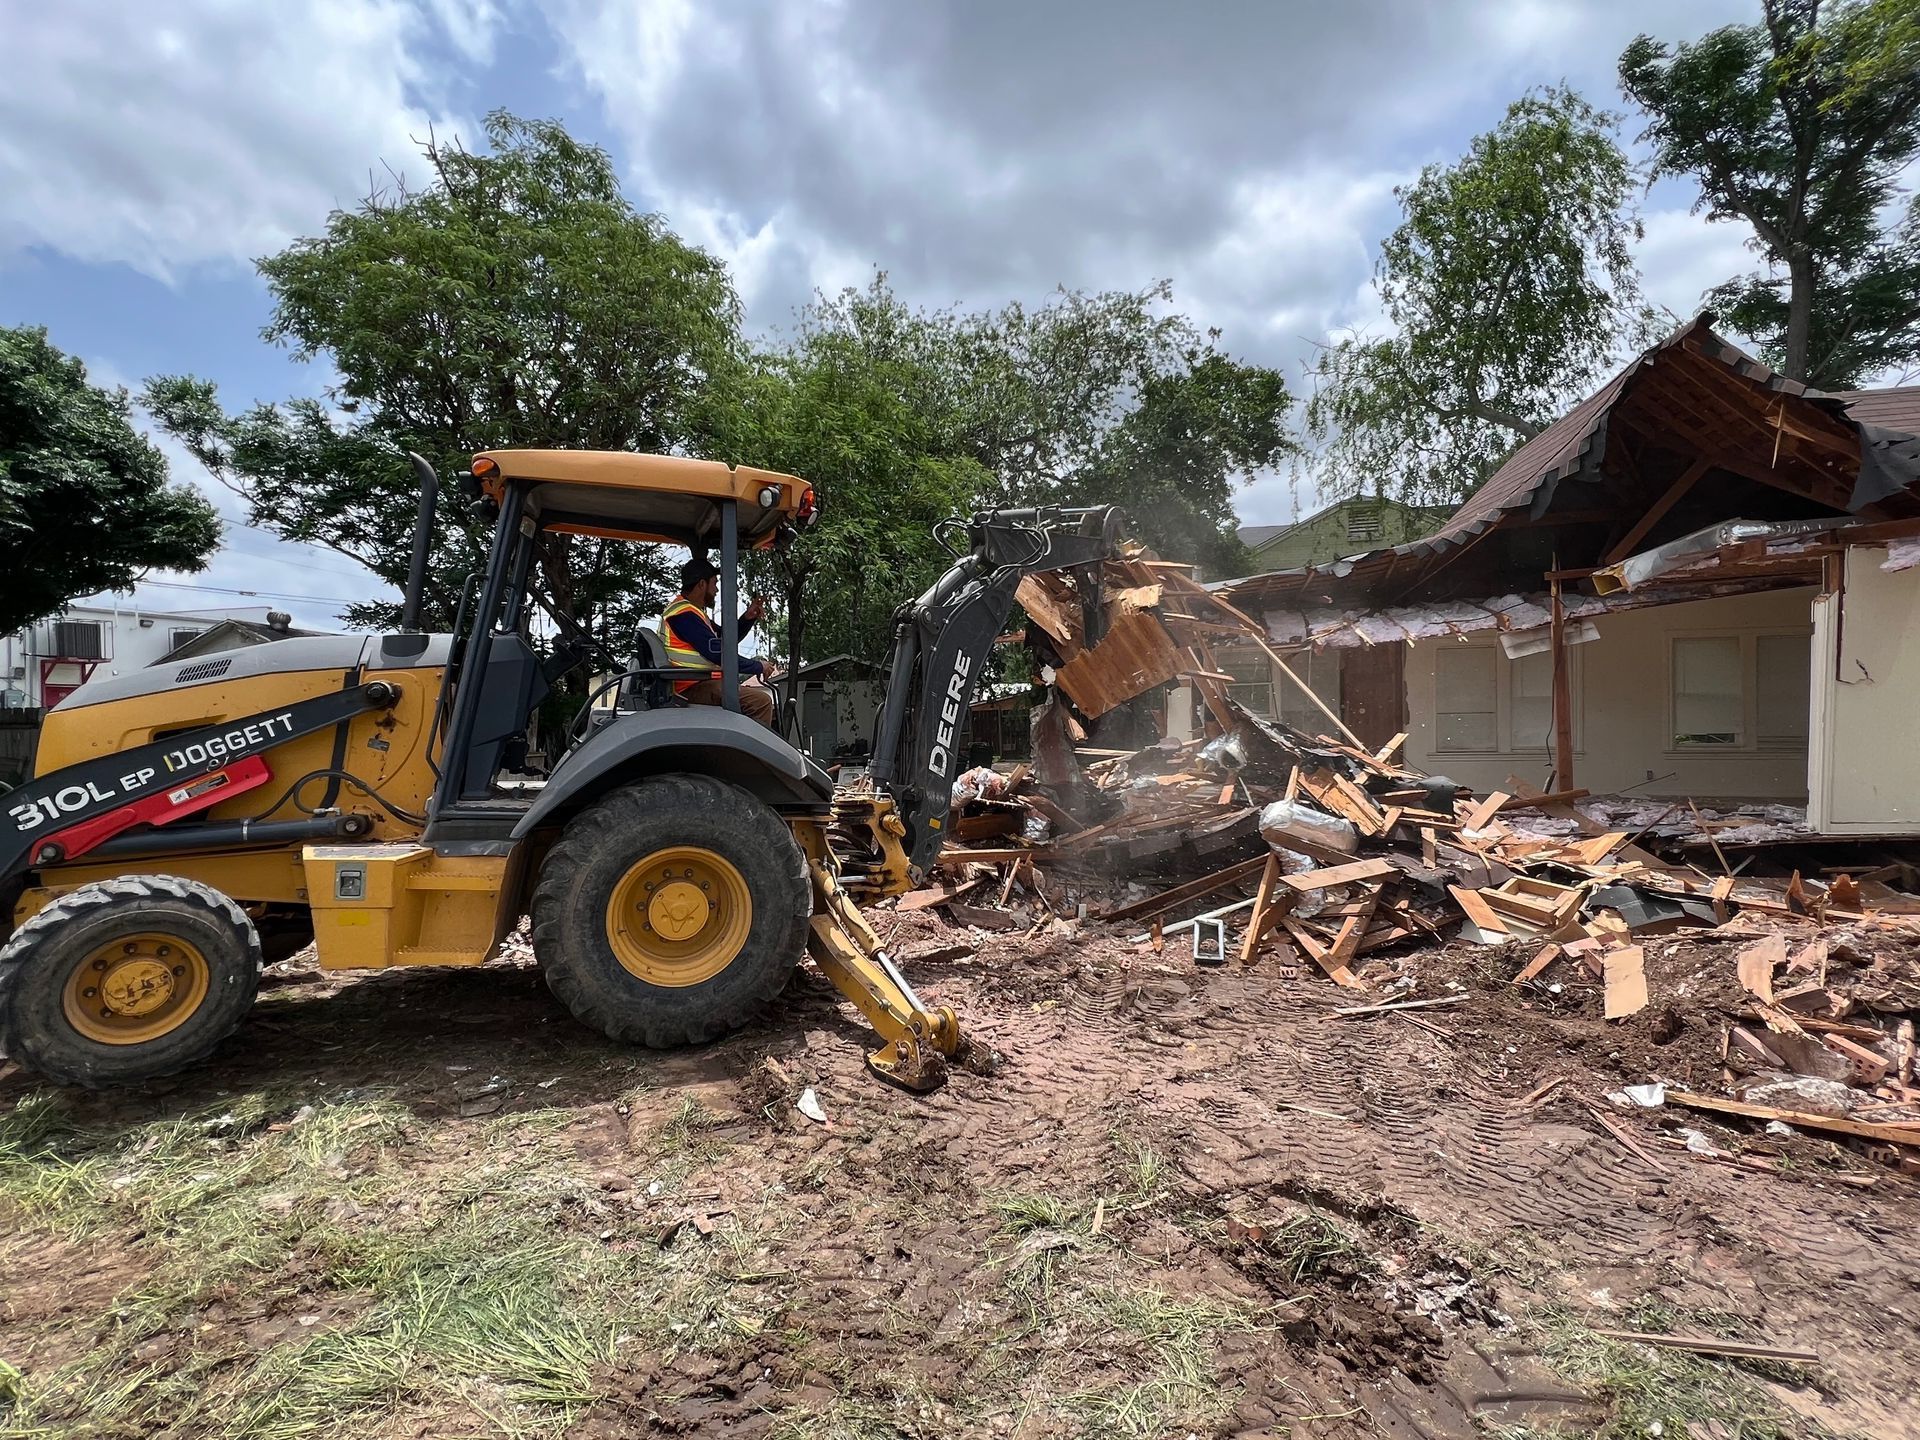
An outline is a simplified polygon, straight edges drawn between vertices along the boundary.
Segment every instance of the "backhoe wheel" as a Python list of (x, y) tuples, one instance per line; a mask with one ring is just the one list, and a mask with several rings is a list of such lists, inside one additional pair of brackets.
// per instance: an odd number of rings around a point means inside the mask
[(804, 857), (788, 826), (761, 801), (731, 784), (707, 777), (663, 775), (614, 791), (572, 819), (544, 861), (532, 902), (532, 944), (550, 989), (578, 1019), (613, 1038), (661, 1048), (710, 1040), (747, 1022), (786, 986), (805, 948), (812, 896)]
[(0, 953), (0, 1053), (56, 1083), (94, 1087), (142, 1081), (169, 1074), (204, 1058), (234, 1031), (256, 997), (262, 953), (254, 927), (235, 901), (198, 882), (165, 875), (124, 876), (86, 885), (56, 899), (18, 929)]

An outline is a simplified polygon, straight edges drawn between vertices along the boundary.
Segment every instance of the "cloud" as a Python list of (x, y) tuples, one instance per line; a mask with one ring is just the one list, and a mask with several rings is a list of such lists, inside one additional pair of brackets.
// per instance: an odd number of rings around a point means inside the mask
[(280, 0), (267, 4), (166, 0), (135, 8), (109, 0), (68, 0), (58, 5), (8, 5), (0, 19), (0, 51), (9, 57), (7, 82), (0, 90), (0, 258), (37, 246), (86, 263), (122, 263), (170, 283), (198, 264), (243, 265), (316, 228), (324, 214), (365, 194), (376, 159), (403, 168), (417, 153), (413, 138), (456, 126), (422, 50), (432, 43), (450, 45), (471, 59), (491, 56), (501, 12), (493, 0)]
[[(883, 267), (908, 296), (937, 305), (1037, 298), (1053, 288), (1133, 287), (1170, 277), (1180, 299), (1254, 357), (1290, 362), (1300, 351), (1293, 332), (1365, 304), (1363, 288), (1390, 178), (1453, 156), (1528, 86), (1569, 79), (1605, 103), (1614, 95), (1613, 59), (1636, 32), (1672, 24), (1668, 7), (1654, 0), (1482, 3), (1379, 0), (1364, 6), (1219, 5), (1205, 19), (1154, 0), (1086, 0), (1037, 6), (1003, 0), (840, 0), (831, 4), (745, 3), (690, 16), (687, 5), (560, 0), (543, 9), (570, 70), (599, 101), (636, 187), (678, 227), (735, 263), (751, 320), (778, 325), (814, 288)], [(1691, 17), (1702, 26), (1742, 11), (1735, 0), (1712, 0)]]

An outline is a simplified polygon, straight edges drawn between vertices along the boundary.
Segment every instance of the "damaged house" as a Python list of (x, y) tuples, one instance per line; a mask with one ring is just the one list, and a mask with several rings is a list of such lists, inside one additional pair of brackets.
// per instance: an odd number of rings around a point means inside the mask
[[(1920, 708), (1920, 404), (1920, 388), (1826, 395), (1778, 376), (1719, 337), (1703, 315), (1638, 357), (1607, 384), (1523, 447), (1431, 535), (1333, 561), (1219, 583), (1212, 592), (1262, 623), (1272, 646), (1369, 747), (1405, 732), (1404, 762), (1486, 792), (1522, 788), (1790, 807), (1765, 813), (1800, 836), (1911, 837), (1920, 832), (1920, 753), (1892, 741)], [(1221, 653), (1236, 699), (1294, 722), (1311, 703), (1261, 650), (1242, 645)]]

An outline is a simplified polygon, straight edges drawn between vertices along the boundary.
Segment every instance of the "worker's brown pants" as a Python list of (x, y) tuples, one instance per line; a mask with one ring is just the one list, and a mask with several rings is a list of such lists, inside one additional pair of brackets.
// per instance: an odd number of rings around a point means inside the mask
[[(750, 685), (743, 682), (739, 687), (739, 703), (741, 713), (769, 728), (774, 728), (775, 701), (773, 695), (765, 686), (756, 684)], [(722, 686), (718, 677), (699, 681), (682, 694), (682, 698), (694, 704), (718, 706), (722, 704)]]

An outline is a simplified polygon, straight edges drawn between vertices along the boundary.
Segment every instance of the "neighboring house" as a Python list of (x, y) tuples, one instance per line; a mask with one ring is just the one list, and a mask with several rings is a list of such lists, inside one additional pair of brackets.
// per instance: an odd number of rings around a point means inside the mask
[[(125, 674), (179, 654), (199, 654), (307, 632), (288, 629), (285, 615), (263, 606), (220, 610), (153, 612), (130, 606), (75, 605), (59, 615), (0, 639), (0, 709), (45, 711), (95, 675)], [(188, 649), (216, 631), (218, 637), (201, 649)]]
[[(1442, 525), (1421, 539), (1218, 585), (1239, 608), (1260, 614), (1272, 639), (1369, 745), (1406, 730), (1405, 760), (1490, 792), (1515, 777), (1546, 788), (1808, 803), (1811, 826), (1828, 834), (1920, 835), (1920, 750), (1899, 744), (1920, 706), (1920, 401), (1920, 387), (1834, 396), (1787, 381), (1720, 339), (1704, 315), (1655, 346), (1515, 454)], [(1250, 671), (1235, 687), (1250, 694), (1282, 677)], [(1289, 721), (1302, 714), (1283, 682), (1275, 702)]]
[(1284, 570), (1329, 562), (1371, 549), (1418, 539), (1445, 521), (1451, 511), (1446, 507), (1420, 507), (1382, 496), (1359, 496), (1337, 501), (1292, 524), (1243, 527), (1236, 533), (1253, 555), (1253, 572)]
[(872, 755), (875, 721), (886, 691), (883, 667), (847, 654), (840, 654), (802, 665), (778, 683), (784, 699), (789, 686), (794, 687), (800, 747), (821, 763)]
[(311, 636), (326, 633), (292, 627), (289, 616), (283, 612), (269, 611), (264, 623), (248, 619), (232, 618), (222, 620), (191, 634), (174, 648), (152, 663), (156, 664), (215, 654), (290, 638)]

